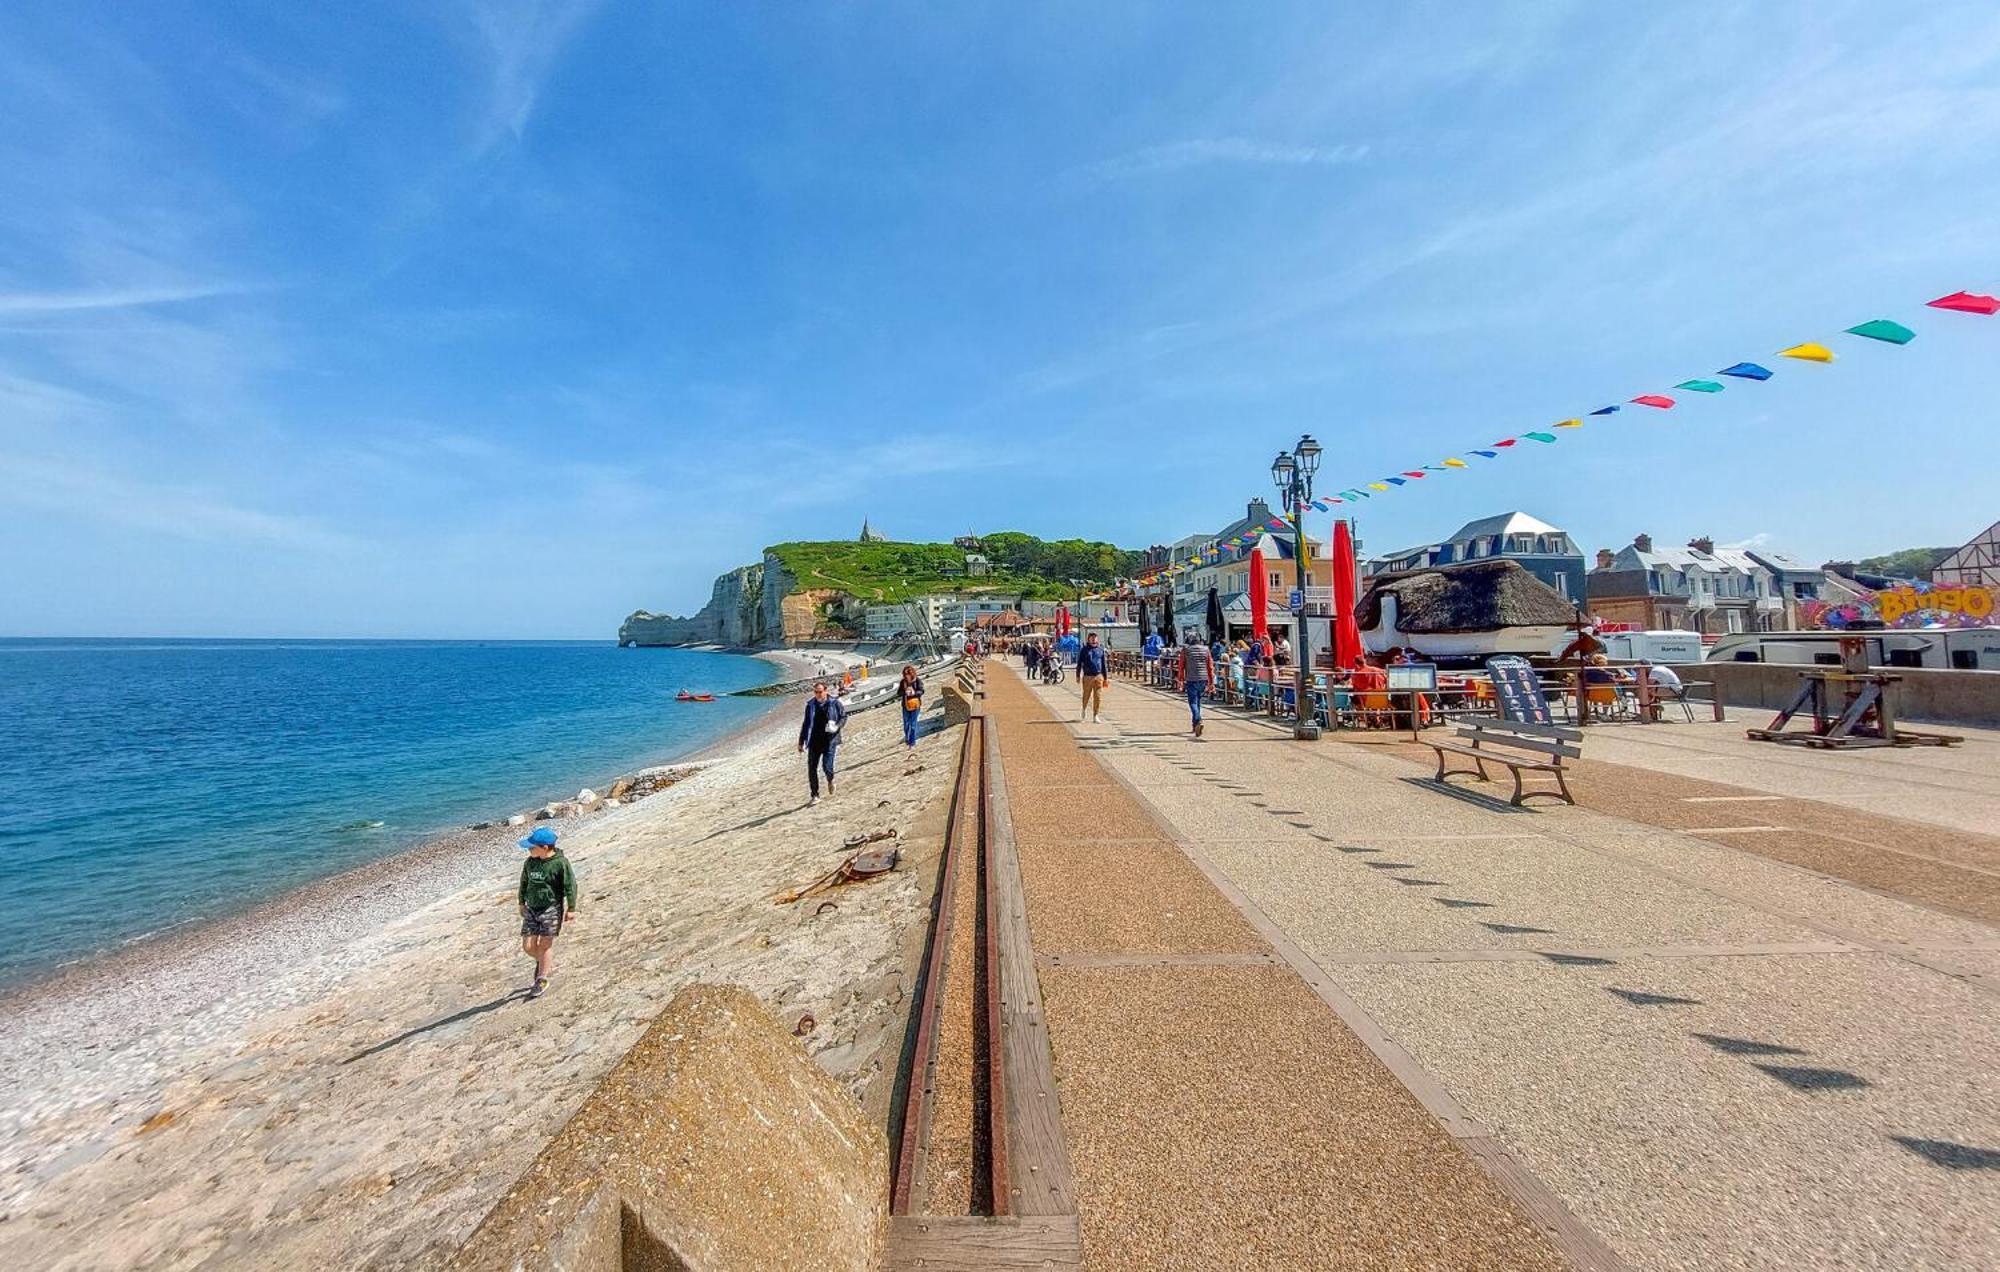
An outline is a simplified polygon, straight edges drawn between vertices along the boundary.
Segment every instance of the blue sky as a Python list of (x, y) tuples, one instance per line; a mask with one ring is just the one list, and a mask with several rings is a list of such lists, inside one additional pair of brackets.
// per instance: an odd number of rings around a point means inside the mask
[[(1269, 456), (1308, 429), (1324, 441), (1336, 486), (1376, 477), (1814, 338), (1843, 355), (1665, 413), (1633, 408), (1526, 453), (1362, 506), (1359, 531), (1372, 549), (1440, 537), (1468, 518), (1518, 506), (1571, 530), (1588, 549), (1653, 537), (1764, 541), (1814, 560), (1966, 539), (2000, 514), (2000, 321), (1924, 310), (1933, 295), (2000, 285), (2000, 6), (1974, 3), (1216, 5), (445, 3), (314, 5), (14, 0), (0, 25), (0, 634), (610, 636), (628, 610), (692, 611), (714, 574), (779, 539), (851, 536), (865, 514), (902, 539), (1004, 528), (1146, 545), (1221, 524), (1268, 485)], [(1903, 350), (1836, 335), (1875, 316), (1919, 329)]]

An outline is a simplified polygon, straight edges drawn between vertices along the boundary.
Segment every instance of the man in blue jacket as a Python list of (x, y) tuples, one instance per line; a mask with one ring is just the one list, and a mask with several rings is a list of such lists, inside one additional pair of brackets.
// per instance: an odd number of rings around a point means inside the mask
[(1099, 644), (1098, 632), (1090, 632), (1078, 653), (1077, 670), (1082, 690), (1082, 702), (1078, 721), (1083, 722), (1085, 711), (1093, 721), (1100, 718), (1103, 690), (1108, 682), (1108, 666), (1105, 649)]
[(799, 750), (806, 754), (810, 795), (809, 806), (817, 804), (820, 798), (820, 772), (824, 770), (827, 794), (833, 793), (835, 755), (846, 714), (844, 705), (830, 694), (828, 684), (822, 680), (814, 685), (811, 697), (806, 704), (799, 742)]

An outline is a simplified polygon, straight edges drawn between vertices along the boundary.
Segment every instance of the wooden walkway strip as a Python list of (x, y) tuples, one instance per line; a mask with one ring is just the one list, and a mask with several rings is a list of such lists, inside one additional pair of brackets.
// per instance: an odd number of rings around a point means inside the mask
[(1074, 1214), (1019, 1218), (898, 1216), (890, 1220), (889, 1253), (884, 1266), (892, 1272), (1004, 1272), (1008, 1269), (1034, 1269), (1064, 1272), (1081, 1267), (1079, 1220)]
[(1043, 1010), (1000, 750), (997, 743), (986, 748), (988, 814), (986, 818), (1000, 990), (1000, 1069), (1004, 1070), (1005, 1150), (1011, 1173), (1007, 1212), (1021, 1217), (1076, 1216), (1076, 1198), (1072, 1168), (1061, 1123), (1050, 1042)]
[(921, 1181), (929, 1136), (932, 1095), (936, 1088), (938, 1016), (945, 988), (945, 964), (952, 937), (954, 892), (964, 845), (961, 827), (962, 814), (970, 811), (966, 801), (975, 795), (974, 721), (962, 734), (958, 773), (947, 818), (944, 844), (940, 856), (940, 876), (934, 899), (935, 911), (918, 994), (920, 1003), (913, 1049), (912, 1070), (904, 1097), (898, 1133), (892, 1140), (894, 1151), (890, 1200), (891, 1215), (907, 1214)]

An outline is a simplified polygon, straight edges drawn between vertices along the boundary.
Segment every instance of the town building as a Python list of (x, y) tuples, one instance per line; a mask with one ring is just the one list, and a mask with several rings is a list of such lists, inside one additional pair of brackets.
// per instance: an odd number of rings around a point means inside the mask
[(2000, 588), (2000, 522), (1996, 522), (1963, 546), (1932, 570), (1931, 582), (1941, 585), (1966, 585)]
[(1773, 593), (1780, 599), (1782, 607), (1778, 624), (1780, 630), (1797, 630), (1801, 628), (1805, 606), (1821, 600), (1828, 576), (1825, 568), (1810, 565), (1785, 553), (1762, 547), (1747, 547), (1742, 550), (1745, 556), (1771, 573)]
[(864, 522), (857, 542), (867, 543), (872, 542), (889, 542), (888, 536), (880, 531), (872, 527), (868, 519), (864, 516)]
[(1587, 576), (1589, 611), (1601, 621), (1630, 624), (1648, 630), (1686, 630), (1711, 635), (1783, 629), (1786, 604), (1778, 593), (1774, 573), (1741, 549), (1717, 549), (1711, 538), (1696, 538), (1683, 548), (1656, 548), (1649, 535), (1642, 534), (1621, 551), (1599, 550), (1596, 568)]
[(967, 552), (965, 559), (965, 573), (970, 577), (981, 577), (990, 575), (992, 571), (991, 561), (985, 556), (976, 552)]
[(1514, 560), (1573, 604), (1585, 597), (1587, 589), (1585, 557), (1569, 533), (1518, 510), (1470, 521), (1445, 540), (1370, 559), (1366, 564), (1367, 575), (1394, 573), (1496, 558)]
[(946, 608), (955, 598), (940, 596), (924, 596), (904, 603), (872, 604), (867, 607), (864, 618), (864, 633), (869, 640), (886, 640), (909, 635), (924, 636), (939, 634), (944, 630), (943, 621)]
[(983, 615), (1008, 613), (1020, 617), (1012, 601), (999, 597), (941, 597), (940, 622), (944, 630), (956, 628), (973, 629)]

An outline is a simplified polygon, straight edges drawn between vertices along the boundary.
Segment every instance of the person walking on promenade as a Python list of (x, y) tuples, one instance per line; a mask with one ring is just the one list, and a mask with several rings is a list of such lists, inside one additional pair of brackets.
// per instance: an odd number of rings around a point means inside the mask
[(522, 869), (517, 898), (522, 921), (523, 953), (535, 960), (534, 980), (527, 997), (538, 998), (545, 993), (552, 973), (552, 946), (566, 922), (576, 917), (577, 887), (575, 872), (567, 858), (557, 849), (557, 833), (549, 827), (539, 827), (518, 843), (530, 853)]
[(1214, 675), (1212, 657), (1206, 645), (1202, 644), (1194, 629), (1190, 628), (1186, 633), (1179, 654), (1180, 672), (1189, 705), (1194, 736), (1199, 739), (1203, 733), (1202, 700)]
[(913, 750), (917, 740), (917, 726), (925, 690), (915, 665), (906, 664), (902, 672), (899, 688), (905, 745)]
[(821, 681), (814, 685), (811, 698), (806, 703), (799, 741), (799, 750), (805, 754), (810, 796), (808, 806), (816, 805), (820, 799), (820, 775), (823, 769), (826, 781), (826, 794), (831, 797), (834, 786), (835, 756), (846, 714), (845, 705), (830, 695), (828, 683)]
[(1098, 633), (1090, 632), (1078, 655), (1077, 671), (1082, 693), (1079, 722), (1083, 721), (1085, 712), (1089, 712), (1092, 720), (1100, 719), (1103, 691), (1108, 682), (1108, 664), (1105, 650), (1099, 643)]
[(1034, 680), (1037, 674), (1040, 657), (1039, 647), (1034, 642), (1029, 642), (1025, 647), (1023, 656), (1026, 675), (1030, 681)]
[(1160, 683), (1159, 669), (1164, 645), (1159, 633), (1155, 631), (1147, 634), (1142, 647), (1146, 683), (1156, 685)]

